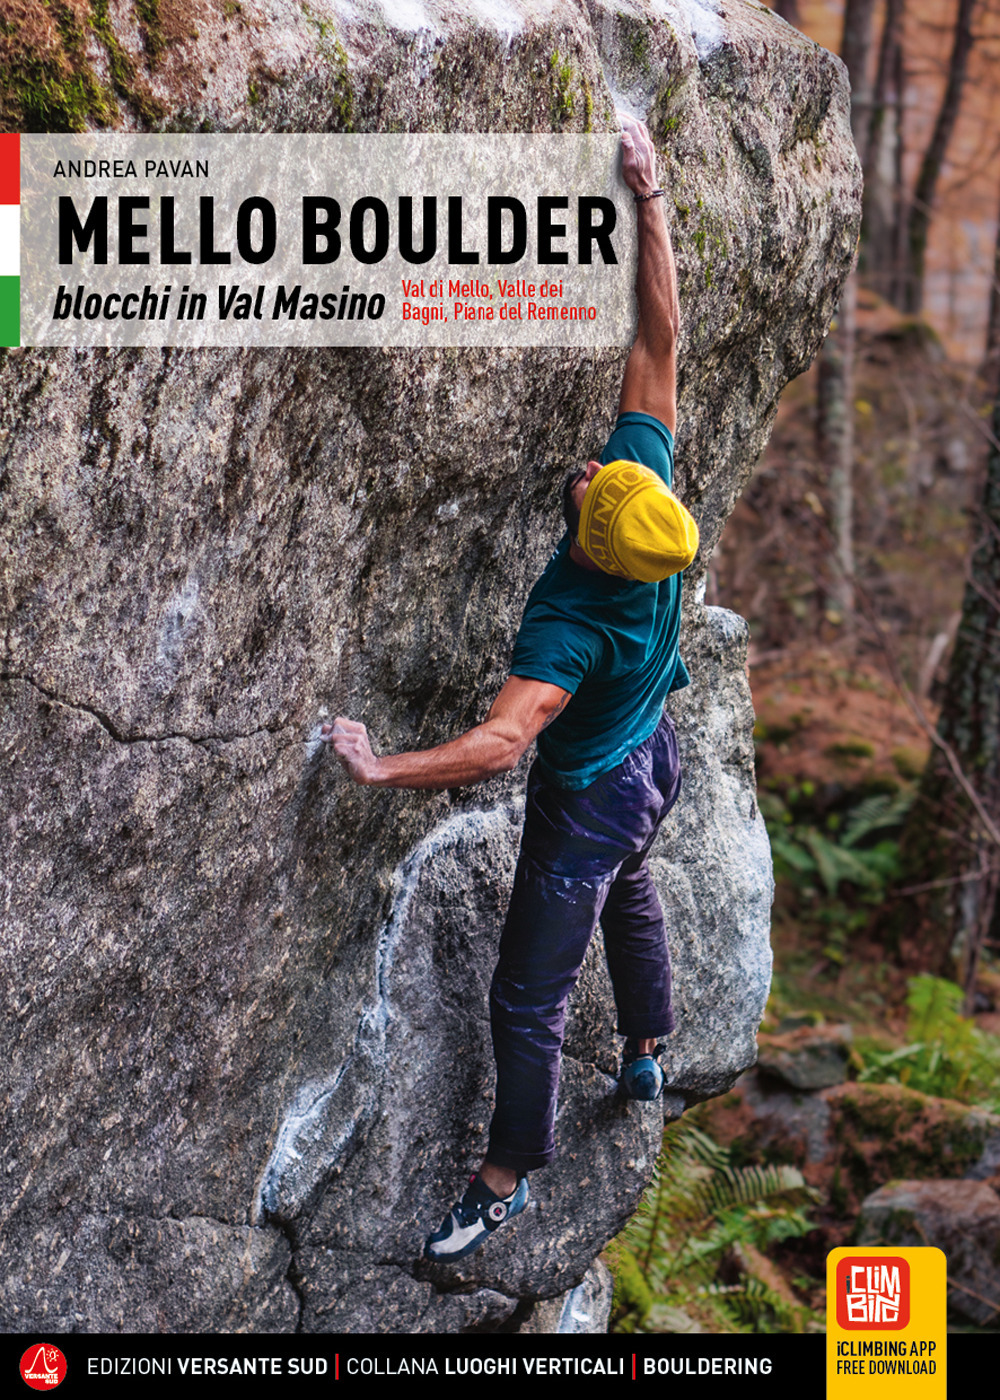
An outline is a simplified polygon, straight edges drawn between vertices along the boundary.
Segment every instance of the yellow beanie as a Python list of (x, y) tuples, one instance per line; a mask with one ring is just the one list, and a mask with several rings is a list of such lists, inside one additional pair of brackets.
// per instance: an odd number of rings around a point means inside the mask
[(578, 541), (585, 555), (604, 572), (624, 578), (648, 582), (660, 581), (687, 568), (695, 557), (700, 536), (694, 519), (654, 471), (638, 463), (620, 460), (603, 466), (590, 481), (582, 504)]

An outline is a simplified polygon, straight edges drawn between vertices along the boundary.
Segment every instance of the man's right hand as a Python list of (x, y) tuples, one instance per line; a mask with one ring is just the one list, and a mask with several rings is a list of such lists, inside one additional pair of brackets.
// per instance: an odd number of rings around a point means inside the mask
[(357, 783), (367, 786), (375, 781), (379, 770), (379, 761), (372, 752), (365, 725), (339, 716), (331, 723), (324, 723), (320, 735), (321, 741), (330, 745), (347, 774)]
[(348, 775), (357, 783), (400, 788), (439, 790), (473, 784), (512, 770), (538, 733), (559, 714), (571, 698), (570, 693), (553, 684), (511, 675), (497, 697), (485, 722), (436, 748), (374, 757), (364, 725), (341, 717), (322, 726), (320, 738), (332, 748)]

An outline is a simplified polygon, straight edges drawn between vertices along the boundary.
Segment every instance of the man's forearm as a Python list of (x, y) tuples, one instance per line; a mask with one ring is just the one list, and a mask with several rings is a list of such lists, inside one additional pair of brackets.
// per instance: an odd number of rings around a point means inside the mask
[(453, 740), (432, 749), (407, 752), (375, 758), (370, 771), (357, 779), (367, 785), (400, 788), (437, 790), (474, 784), (513, 769), (524, 752), (525, 745), (499, 725), (487, 721)]
[(320, 739), (329, 744), (352, 780), (363, 785), (416, 789), (441, 789), (473, 784), (512, 770), (541, 730), (559, 715), (571, 697), (569, 692), (554, 684), (511, 675), (495, 700), (485, 721), (445, 744), (429, 749), (376, 757), (371, 748), (364, 724), (342, 717), (323, 725)]
[(645, 125), (622, 113), (623, 177), (637, 199), (637, 267), (636, 290), (639, 318), (637, 336), (626, 364), (618, 412), (638, 411), (658, 418), (673, 433), (676, 427), (676, 344), (680, 326), (679, 300), (673, 253), (663, 205), (664, 196), (655, 194), (657, 188), (655, 147)]
[(657, 197), (637, 203), (638, 247), (636, 290), (639, 314), (639, 333), (649, 354), (655, 357), (668, 357), (674, 349), (680, 324), (680, 312), (675, 265), (670, 237), (663, 208), (663, 197)]

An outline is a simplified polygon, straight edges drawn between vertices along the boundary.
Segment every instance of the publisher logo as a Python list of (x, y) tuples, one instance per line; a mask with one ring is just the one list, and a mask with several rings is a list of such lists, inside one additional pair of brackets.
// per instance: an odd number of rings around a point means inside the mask
[(836, 1275), (837, 1322), (842, 1329), (871, 1331), (904, 1329), (908, 1325), (910, 1316), (910, 1265), (904, 1257), (883, 1255), (841, 1257), (837, 1264)]
[(59, 1348), (50, 1344), (35, 1343), (23, 1353), (20, 1362), (20, 1372), (26, 1384), (35, 1390), (48, 1390), (57, 1386), (65, 1379), (67, 1368), (66, 1358)]

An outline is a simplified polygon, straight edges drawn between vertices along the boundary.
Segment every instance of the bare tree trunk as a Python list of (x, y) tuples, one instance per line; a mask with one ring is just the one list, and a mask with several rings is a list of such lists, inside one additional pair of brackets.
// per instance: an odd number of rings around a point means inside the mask
[(987, 385), (994, 398), (1000, 398), (1000, 213), (998, 213), (998, 225), (995, 249), (986, 342), (986, 352), (983, 369)]
[(831, 508), (831, 530), (834, 541), (830, 600), (848, 628), (852, 626), (854, 611), (853, 485), (854, 441), (853, 425), (856, 298), (856, 273), (852, 273), (844, 285), (836, 320), (821, 349), (818, 362), (817, 438), (819, 459), (828, 477)]
[[(854, 625), (854, 555), (853, 548), (854, 370), (856, 331), (856, 272), (852, 272), (844, 286), (836, 319), (819, 352), (818, 363), (817, 417), (816, 422), (818, 455), (829, 481), (834, 557), (831, 561), (830, 601), (848, 629)], [(852, 84), (851, 122), (856, 144), (866, 139), (870, 123), (871, 91), (869, 72), (874, 0), (846, 0), (841, 51)]]
[(972, 20), (976, 0), (959, 0), (953, 47), (949, 64), (947, 83), (931, 139), (921, 164), (908, 216), (906, 270), (901, 292), (901, 309), (915, 315), (922, 311), (927, 238), (940, 176), (958, 115), (967, 74), (968, 62), (973, 43)]
[(778, 15), (797, 28), (801, 28), (801, 15), (798, 0), (774, 0), (773, 9)]
[[(984, 485), (958, 631), (938, 727), (939, 737), (949, 746), (982, 808), (977, 812), (943, 751), (934, 748), (902, 841), (909, 879), (933, 885), (900, 911), (896, 930), (905, 923), (937, 946), (942, 968), (955, 963), (964, 986), (967, 1012), (971, 1011), (976, 973), (983, 942), (998, 931), (997, 891), (1000, 872), (1000, 375), (994, 375), (991, 435)], [(1000, 343), (1000, 297), (993, 300), (988, 346)], [(994, 259), (1000, 272), (1000, 219)]]
[[(986, 479), (959, 626), (937, 732), (955, 752), (965, 776), (975, 789), (995, 828), (1000, 820), (1000, 451), (994, 443), (989, 450)], [(1000, 867), (1000, 848), (970, 806), (939, 749), (934, 749), (924, 775), (913, 819), (926, 825), (920, 833), (909, 832), (911, 850), (928, 854), (921, 874), (951, 881), (929, 892), (920, 914), (922, 924), (937, 944), (944, 964), (953, 959), (965, 984), (969, 1002), (981, 945), (996, 921), (997, 872)], [(992, 413), (992, 435), (1000, 441), (1000, 395)]]
[(851, 86), (851, 117), (852, 133), (863, 165), (865, 164), (868, 135), (871, 122), (872, 92), (870, 53), (872, 46), (872, 26), (875, 0), (846, 0), (840, 55), (847, 67)]
[(878, 134), (883, 125), (890, 92), (893, 86), (898, 51), (902, 48), (904, 0), (887, 0), (886, 10), (872, 95), (869, 128), (865, 141), (866, 152), (873, 152), (878, 144)]
[(904, 51), (901, 43), (897, 46), (894, 56), (894, 75), (895, 97), (893, 116), (895, 137), (894, 148), (893, 192), (893, 235), (892, 258), (893, 277), (891, 285), (895, 293), (891, 298), (894, 305), (899, 306), (905, 276), (906, 222), (907, 199), (905, 177), (906, 150), (904, 137), (905, 133), (906, 75)]
[(860, 267), (869, 286), (891, 301), (898, 272), (899, 229), (902, 205), (902, 170), (903, 52), (902, 48), (904, 0), (888, 0), (872, 94), (868, 128), (858, 146), (865, 172), (864, 205)]

